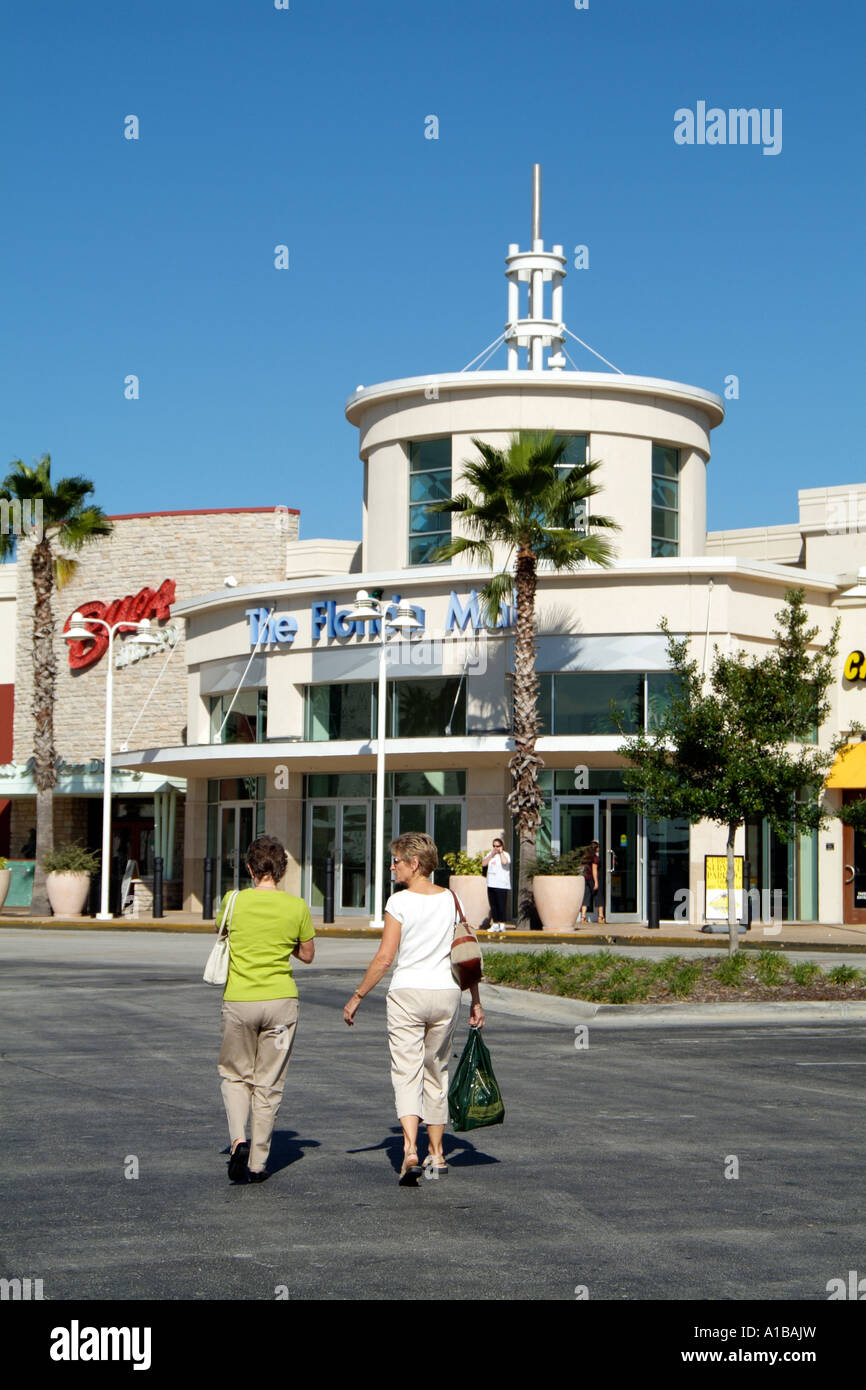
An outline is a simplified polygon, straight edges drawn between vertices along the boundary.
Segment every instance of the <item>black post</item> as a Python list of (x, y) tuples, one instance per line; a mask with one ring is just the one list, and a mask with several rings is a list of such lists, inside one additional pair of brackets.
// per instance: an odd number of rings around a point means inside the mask
[(203, 920), (212, 920), (214, 913), (214, 893), (215, 859), (211, 857), (204, 858), (203, 910)]
[(753, 907), (750, 889), (751, 869), (750, 861), (744, 859), (743, 870), (743, 885), (744, 899), (743, 924), (746, 928), (746, 930), (750, 930), (753, 916)]
[(163, 858), (157, 855), (154, 859), (153, 884), (153, 895), (152, 914), (153, 918), (163, 918)]
[(335, 874), (335, 862), (333, 856), (329, 854), (325, 857), (324, 864), (323, 916), (323, 923), (334, 923), (334, 896)]
[(648, 918), (647, 923), (648, 929), (660, 929), (659, 877), (660, 865), (658, 858), (652, 856), (649, 860), (649, 887)]
[(124, 861), (118, 856), (113, 856), (111, 863), (109, 902), (109, 909), (113, 916), (122, 916), (122, 884), (124, 868)]

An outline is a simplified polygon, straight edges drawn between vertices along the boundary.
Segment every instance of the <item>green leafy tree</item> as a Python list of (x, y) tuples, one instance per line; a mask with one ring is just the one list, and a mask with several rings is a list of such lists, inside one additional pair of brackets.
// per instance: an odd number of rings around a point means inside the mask
[(32, 909), (35, 914), (48, 914), (49, 908), (42, 860), (53, 848), (53, 790), (57, 782), (54, 717), (56, 675), (55, 626), (52, 597), (55, 588), (60, 589), (75, 575), (78, 561), (66, 552), (75, 552), (109, 534), (113, 528), (101, 509), (85, 502), (94, 490), (91, 480), (78, 476), (51, 483), (51, 457), (45, 454), (34, 469), (17, 460), (0, 486), (0, 503), (5, 502), (4, 518), (14, 515), (26, 518), (26, 525), (16, 532), (7, 525), (0, 534), (0, 558), (9, 558), (20, 540), (19, 560), (29, 553), (34, 595), (32, 651), (33, 655), (34, 775), (37, 792), (36, 859)]
[(776, 647), (765, 656), (749, 659), (742, 650), (730, 655), (716, 654), (707, 683), (688, 653), (688, 640), (674, 639), (665, 620), (659, 625), (666, 635), (672, 680), (668, 708), (658, 714), (654, 731), (629, 737), (618, 751), (633, 764), (625, 773), (625, 785), (640, 811), (649, 818), (685, 818), (692, 824), (706, 819), (726, 827), (728, 918), (731, 955), (739, 948), (736, 912), (734, 842), (737, 829), (747, 821), (766, 817), (779, 837), (789, 841), (802, 832), (819, 828), (828, 820), (821, 794), (826, 775), (846, 741), (842, 736), (823, 749), (810, 742), (831, 711), (827, 694), (833, 682), (839, 625), (838, 619), (824, 650), (809, 653), (819, 628), (808, 628), (803, 589), (792, 589), (785, 594), (785, 606), (777, 615)]
[(593, 478), (601, 464), (590, 460), (567, 469), (561, 465), (569, 442), (550, 433), (523, 432), (512, 436), (507, 449), (500, 450), (475, 437), (472, 441), (481, 458), (463, 463), (463, 478), (471, 490), (430, 507), (460, 517), (465, 532), (436, 551), (435, 561), (466, 555), (492, 570), (494, 563), (494, 544), (507, 547), (506, 567), (492, 576), (480, 594), (486, 621), (496, 623), (503, 603), (513, 596), (516, 608), (513, 700), (513, 734), (515, 750), (509, 764), (513, 784), (507, 803), (515, 823), (520, 844), (519, 917), (528, 917), (531, 879), (535, 858), (535, 840), (544, 802), (537, 775), (542, 763), (535, 750), (538, 733), (538, 680), (536, 672), (536, 598), (538, 567), (541, 561), (558, 571), (571, 571), (588, 562), (609, 568), (613, 559), (613, 545), (600, 532), (620, 529), (606, 516), (591, 514), (576, 525), (587, 500), (603, 489)]

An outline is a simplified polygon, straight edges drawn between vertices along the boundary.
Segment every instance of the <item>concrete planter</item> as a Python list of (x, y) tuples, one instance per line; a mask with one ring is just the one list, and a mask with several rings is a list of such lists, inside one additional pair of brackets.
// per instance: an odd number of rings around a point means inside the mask
[(533, 878), (532, 888), (535, 905), (544, 931), (567, 932), (575, 928), (584, 896), (585, 878), (581, 875), (538, 875)]
[(486, 877), (479, 875), (451, 875), (449, 879), (449, 888), (455, 892), (462, 902), (468, 923), (477, 929), (489, 915), (489, 907), (486, 886)]
[(0, 870), (0, 911), (3, 907), (10, 888), (12, 872), (9, 868)]
[(64, 872), (52, 871), (46, 875), (46, 888), (53, 915), (58, 918), (69, 918), (81, 915), (89, 895), (91, 879), (91, 874), (83, 872)]

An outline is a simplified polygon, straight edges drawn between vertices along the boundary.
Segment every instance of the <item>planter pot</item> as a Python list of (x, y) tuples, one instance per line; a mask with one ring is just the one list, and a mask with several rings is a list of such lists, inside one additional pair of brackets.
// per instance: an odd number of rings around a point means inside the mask
[(52, 871), (46, 875), (46, 886), (48, 898), (54, 916), (60, 918), (68, 918), (81, 915), (89, 895), (91, 879), (91, 874), (83, 872), (62, 872)]
[(585, 881), (582, 875), (539, 875), (534, 878), (532, 887), (534, 902), (544, 930), (549, 931), (566, 932), (574, 929), (583, 900)]
[(9, 889), (11, 882), (12, 871), (9, 868), (0, 870), (0, 911), (3, 908)]
[(455, 892), (462, 902), (468, 923), (477, 929), (489, 916), (489, 905), (487, 896), (486, 877), (479, 875), (451, 875), (449, 879), (449, 888)]

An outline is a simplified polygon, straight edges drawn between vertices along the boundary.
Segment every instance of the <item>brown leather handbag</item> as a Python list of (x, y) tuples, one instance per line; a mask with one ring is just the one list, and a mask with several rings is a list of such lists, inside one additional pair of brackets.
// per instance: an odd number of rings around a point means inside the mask
[(453, 890), (449, 890), (454, 900), (455, 914), (454, 932), (450, 953), (452, 975), (462, 991), (481, 981), (483, 965), (481, 948), (474, 930), (467, 922), (458, 898)]

